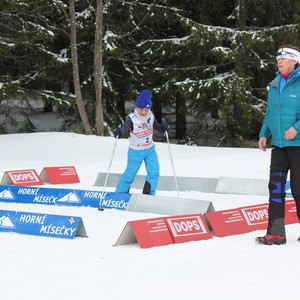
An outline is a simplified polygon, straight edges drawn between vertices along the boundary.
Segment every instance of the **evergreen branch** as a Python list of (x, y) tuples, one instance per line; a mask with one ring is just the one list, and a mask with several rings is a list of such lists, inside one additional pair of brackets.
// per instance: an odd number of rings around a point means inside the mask
[(156, 0), (154, 0), (150, 6), (149, 10), (148, 11), (144, 17), (140, 22), (140, 23), (137, 24), (134, 29), (133, 29), (128, 33), (124, 35), (120, 36), (120, 38), (122, 38), (130, 36), (135, 32), (139, 31), (140, 29), (140, 27), (148, 17), (152, 11), (151, 10), (152, 8), (155, 4)]

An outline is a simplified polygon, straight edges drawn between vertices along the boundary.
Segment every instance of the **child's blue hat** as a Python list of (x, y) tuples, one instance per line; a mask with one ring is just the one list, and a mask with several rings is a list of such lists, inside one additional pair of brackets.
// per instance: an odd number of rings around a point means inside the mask
[(152, 92), (148, 90), (142, 90), (136, 101), (135, 107), (136, 106), (137, 108), (146, 109), (150, 109), (152, 105), (151, 99), (152, 97)]

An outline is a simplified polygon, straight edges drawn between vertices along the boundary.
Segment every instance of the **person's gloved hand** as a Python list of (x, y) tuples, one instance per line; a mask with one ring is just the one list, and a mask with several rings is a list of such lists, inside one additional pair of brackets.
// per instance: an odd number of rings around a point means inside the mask
[(168, 124), (166, 120), (164, 119), (162, 119), (162, 121), (160, 125), (159, 126), (159, 130), (161, 133), (165, 133), (167, 131), (168, 133), (170, 129)]
[(123, 134), (123, 132), (121, 128), (119, 127), (117, 127), (114, 131), (113, 133), (115, 138), (121, 138)]

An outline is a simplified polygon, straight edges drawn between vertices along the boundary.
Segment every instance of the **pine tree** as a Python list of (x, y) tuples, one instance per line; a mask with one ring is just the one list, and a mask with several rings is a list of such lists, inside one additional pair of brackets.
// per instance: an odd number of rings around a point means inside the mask
[[(229, 146), (242, 145), (245, 140), (256, 139), (264, 115), (268, 83), (273, 79), (276, 68), (274, 54), (280, 45), (289, 43), (299, 45), (299, 25), (300, 6), (298, 1), (278, 0), (235, 0), (201, 1), (159, 0), (127, 1), (111, 0), (104, 1), (103, 76), (102, 98), (104, 111), (104, 118), (108, 126), (115, 126), (122, 122), (127, 112), (133, 108), (135, 99), (141, 89), (147, 88), (153, 91), (153, 109), (157, 118), (166, 117), (171, 125), (171, 136), (181, 143), (204, 145)], [(70, 61), (69, 25), (64, 13), (67, 8), (64, 1), (49, 1), (45, 0), (20, 2), (16, 0), (3, 2), (0, 13), (4, 21), (1, 27), (0, 63), (6, 67), (1, 76), (0, 100), (17, 97), (33, 94), (44, 97), (47, 101), (67, 105), (65, 130), (79, 130), (81, 121), (75, 104)], [(95, 89), (93, 77), (94, 71), (93, 63), (95, 44), (95, 22), (96, 0), (78, 0), (76, 6), (77, 34), (81, 87), (89, 120), (95, 126)], [(62, 85), (68, 87), (68, 93), (63, 92)]]
[[(57, 29), (56, 25), (60, 22), (61, 13), (56, 4), (63, 5), (63, 2), (42, 0), (38, 1), (28, 1), (24, 2), (15, 0), (11, 0), (2, 2), (0, 31), (1, 35), (0, 52), (1, 50), (0, 63), (5, 66), (0, 73), (2, 85), (0, 90), (1, 110), (2, 114), (6, 116), (6, 121), (15, 127), (16, 123), (14, 116), (16, 110), (25, 116), (24, 121), (28, 120), (25, 108), (29, 110), (33, 109), (31, 99), (44, 99), (46, 106), (54, 104), (63, 105), (68, 105), (71, 98), (65, 93), (61, 92), (61, 86), (65, 81), (68, 74), (65, 70), (65, 66), (69, 64), (69, 59), (65, 55), (64, 42), (60, 43), (61, 31)], [(1, 126), (2, 132), (5, 132), (5, 126)]]

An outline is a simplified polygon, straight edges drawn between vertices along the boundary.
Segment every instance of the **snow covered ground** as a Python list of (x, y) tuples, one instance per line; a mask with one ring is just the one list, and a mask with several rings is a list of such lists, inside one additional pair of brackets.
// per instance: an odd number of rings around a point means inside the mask
[[(13, 300), (27, 299), (34, 300), (95, 300), (102, 299), (109, 300), (188, 299), (245, 300), (249, 299), (298, 300), (300, 275), (298, 264), (300, 245), (297, 241), (300, 232), (298, 224), (288, 225), (287, 230), (288, 243), (283, 246), (259, 246), (254, 243), (255, 237), (266, 233), (262, 231), (222, 238), (215, 237), (209, 240), (142, 249), (136, 244), (113, 247), (127, 222), (133, 220), (158, 217), (160, 215), (106, 209), (102, 213), (93, 208), (4, 203), (0, 203), (0, 209), (77, 216), (82, 217), (87, 233), (89, 237), (68, 240), (0, 232), (0, 264), (1, 268), (0, 285), (0, 299)], [(34, 169), (39, 173), (45, 166), (75, 166), (81, 182), (77, 184), (61, 185), (52, 187), (102, 190), (94, 185), (98, 172), (106, 172), (113, 148), (114, 139), (109, 137), (88, 136), (69, 133), (45, 133), (0, 135), (0, 176), (10, 170)], [(264, 153), (256, 149), (195, 147), (171, 144), (171, 149), (177, 176), (209, 177), (216, 178), (220, 176), (267, 179), (269, 171), (270, 150)], [(267, 196), (207, 194), (198, 192), (180, 192), (182, 198), (211, 200), (216, 211), (218, 210), (268, 202)], [(128, 144), (127, 140), (123, 139), (118, 142), (111, 170), (112, 173), (122, 173), (125, 167)], [(161, 167), (161, 175), (173, 175), (167, 143), (156, 143)], [(177, 196), (176, 192), (157, 191), (157, 195)], [(107, 187), (105, 191), (114, 191), (113, 187)], [(145, 174), (145, 169), (141, 167), (140, 174)], [(137, 188), (130, 192), (141, 193)]]

